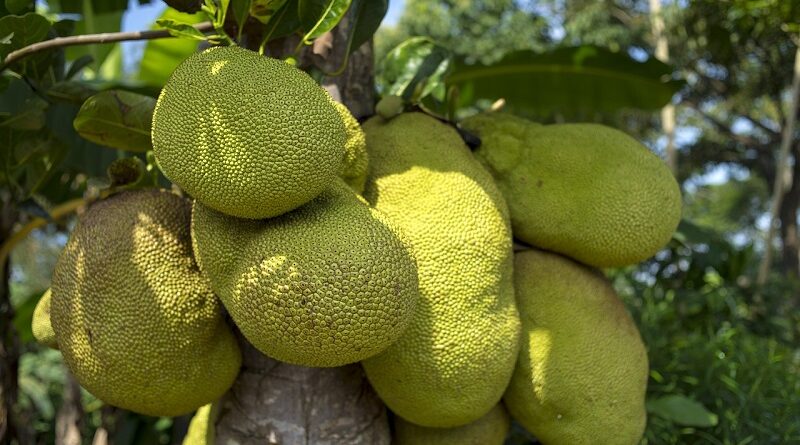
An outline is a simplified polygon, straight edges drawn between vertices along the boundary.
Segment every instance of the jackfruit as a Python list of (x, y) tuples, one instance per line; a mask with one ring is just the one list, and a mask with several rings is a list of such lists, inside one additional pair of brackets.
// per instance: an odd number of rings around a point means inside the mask
[(515, 286), (523, 329), (522, 347), (515, 371), (504, 397), (504, 401), (512, 416), (543, 443), (549, 445), (631, 445), (639, 443), (646, 423), (645, 394), (648, 376), (648, 364), (646, 351), (635, 324), (606, 279), (598, 272), (559, 255), (535, 250), (527, 250), (515, 254)]
[(510, 419), (502, 404), (498, 404), (482, 417), (475, 421), (459, 427), (449, 428), (432, 428), (419, 426), (408, 422), (396, 416), (394, 422), (395, 430), (393, 445), (503, 445), (510, 426)]
[(196, 202), (194, 207), (192, 229), (198, 261), (238, 327), (248, 340), (263, 353), (278, 360), (299, 365), (318, 367), (333, 367), (356, 362), (380, 352), (396, 340), (408, 325), (418, 299), (417, 275), (414, 259), (397, 232), (380, 213), (372, 209), (341, 180), (337, 180), (321, 195), (302, 207), (279, 217), (256, 221), (230, 217)]
[(139, 413), (156, 416), (173, 416), (187, 413), (221, 396), (232, 384), (240, 368), (241, 356), (235, 337), (224, 320), (222, 306), (201, 274), (192, 255), (190, 232), (190, 201), (169, 192), (151, 189), (119, 193), (92, 205), (80, 218), (57, 262), (52, 281), (51, 319), (57, 342), (67, 365), (82, 386), (104, 402)]
[(215, 424), (219, 411), (219, 404), (215, 402), (200, 407), (195, 413), (190, 422), (186, 435), (181, 445), (214, 445), (216, 437)]
[(400, 114), (388, 122), (377, 116), (364, 124), (370, 161), (370, 172), (364, 197), (401, 228), (411, 242), (417, 259), (421, 300), (408, 331), (383, 353), (362, 362), (367, 376), (381, 398), (396, 414), (418, 425), (432, 427), (454, 427), (472, 422), (483, 416), (499, 401), (512, 373), (518, 350), (519, 320), (513, 298), (512, 275), (512, 244), (507, 209), (490, 176), (473, 157), (454, 129), (429, 116), (419, 113)]
[(51, 305), (51, 289), (47, 289), (40, 298), (34, 310), (32, 320), (32, 333), (37, 342), (52, 349), (58, 349), (58, 345), (56, 341), (55, 336), (50, 319)]
[(681, 197), (678, 184), (665, 164), (654, 154), (634, 139), (619, 130), (596, 124), (571, 124), (539, 125), (503, 113), (489, 113), (466, 119), (461, 126), (481, 137), (482, 143), (475, 153), (489, 169), (508, 203), (515, 237), (536, 247), (564, 254), (586, 264), (598, 267), (613, 267), (635, 264), (652, 256), (669, 241), (681, 218)]
[(366, 142), (364, 133), (356, 119), (342, 103), (335, 102), (336, 107), (345, 125), (347, 135), (342, 166), (339, 176), (355, 191), (360, 194), (363, 192), (367, 176), (368, 164), (368, 157), (366, 149)]
[(168, 178), (205, 205), (230, 215), (256, 219), (276, 216), (298, 207), (314, 198), (328, 186), (341, 169), (346, 137), (344, 124), (329, 95), (305, 73), (279, 60), (263, 57), (254, 52), (236, 47), (216, 47), (191, 56), (178, 66), (160, 93), (153, 116), (152, 133), (154, 153), (161, 169)]

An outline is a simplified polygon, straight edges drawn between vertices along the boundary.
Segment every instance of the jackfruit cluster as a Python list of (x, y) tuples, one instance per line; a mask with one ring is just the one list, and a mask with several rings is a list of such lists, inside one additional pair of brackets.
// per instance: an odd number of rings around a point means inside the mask
[(391, 411), (396, 444), (503, 444), (513, 418), (545, 444), (637, 444), (646, 422), (644, 402), (648, 371), (647, 352), (635, 324), (598, 268), (631, 264), (651, 256), (669, 240), (680, 216), (680, 192), (668, 169), (644, 147), (617, 130), (595, 125), (541, 125), (508, 114), (483, 114), (463, 121), (462, 128), (480, 138), (481, 144), (471, 152), (454, 126), (424, 113), (382, 113), (361, 124), (304, 73), (284, 63), (238, 48), (213, 48), (193, 56), (178, 67), (159, 97), (152, 128), (155, 157), (164, 173), (186, 194), (146, 188), (121, 192), (91, 204), (79, 218), (55, 270), (50, 291), (42, 297), (33, 317), (34, 336), (42, 343), (59, 349), (78, 382), (104, 402), (149, 415), (178, 415), (197, 410), (184, 444), (213, 443), (219, 398), (232, 385), (241, 364), (240, 342), (247, 342), (269, 357), (299, 366), (330, 367), (360, 362), (372, 386)]

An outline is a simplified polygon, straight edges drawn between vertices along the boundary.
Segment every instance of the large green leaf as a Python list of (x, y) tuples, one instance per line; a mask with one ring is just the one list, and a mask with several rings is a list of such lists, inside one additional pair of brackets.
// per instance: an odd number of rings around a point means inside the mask
[(320, 36), (333, 29), (343, 17), (351, 4), (351, 0), (300, 0), (298, 7), (299, 16), (303, 25), (303, 29), (305, 33), (304, 40), (308, 43)]
[(694, 400), (681, 395), (668, 395), (657, 399), (647, 401), (647, 410), (651, 413), (670, 420), (680, 425), (699, 427), (708, 427), (715, 426), (718, 421), (717, 416), (709, 411), (700, 403)]
[(106, 177), (106, 167), (119, 157), (120, 152), (103, 147), (80, 136), (73, 127), (73, 122), (79, 110), (79, 106), (67, 103), (56, 103), (49, 107), (47, 113), (47, 127), (56, 138), (65, 146), (69, 148), (61, 167), (68, 171), (79, 171), (90, 177)]
[(378, 79), (378, 85), (383, 96), (401, 96), (405, 102), (416, 103), (431, 94), (441, 101), (444, 97), (444, 77), (451, 64), (451, 53), (445, 48), (425, 37), (414, 37), (403, 42), (393, 49), (384, 59), (382, 72)]
[[(160, 87), (165, 83), (178, 64), (196, 51), (199, 41), (186, 39), (156, 39), (147, 42), (138, 72), (138, 79), (146, 84)], [(193, 24), (200, 22), (204, 19), (201, 14), (189, 14), (181, 13), (171, 8), (167, 8), (161, 16), (160, 19)]]
[(388, 10), (389, 3), (388, 0), (353, 0), (352, 7), (357, 8), (354, 18), (354, 24), (351, 25), (351, 33), (349, 46), (351, 51), (355, 51), (363, 44), (369, 40), (377, 30), (386, 14)]
[[(51, 27), (51, 22), (46, 18), (36, 13), (28, 13), (21, 16), (10, 15), (0, 18), (0, 61), (4, 60), (11, 52), (46, 39)], [(41, 63), (48, 54), (36, 54), (23, 59), (11, 67), (14, 71), (38, 78), (43, 67)]]
[(90, 97), (81, 107), (73, 123), (76, 131), (84, 138), (103, 146), (134, 152), (143, 152), (152, 149), (150, 134), (152, 116), (156, 101), (151, 97), (120, 90), (110, 90), (101, 92)]
[(563, 115), (614, 111), (626, 108), (652, 110), (666, 105), (677, 90), (682, 86), (682, 82), (669, 79), (672, 71), (669, 66), (653, 58), (643, 62), (638, 62), (627, 55), (592, 46), (583, 46), (557, 49), (550, 52), (539, 54), (529, 51), (519, 51), (510, 53), (496, 63), (489, 65), (467, 65), (459, 62), (447, 79), (447, 85), (459, 88), (461, 105), (470, 104), (479, 99), (504, 99), (511, 109), (538, 114), (559, 113)]

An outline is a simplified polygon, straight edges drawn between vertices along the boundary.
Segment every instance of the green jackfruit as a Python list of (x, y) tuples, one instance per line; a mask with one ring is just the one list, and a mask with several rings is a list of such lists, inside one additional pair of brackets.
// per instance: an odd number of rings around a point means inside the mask
[(359, 194), (363, 193), (365, 183), (367, 178), (368, 162), (365, 135), (358, 122), (344, 105), (338, 102), (335, 102), (336, 107), (345, 125), (347, 136), (347, 140), (345, 146), (345, 154), (343, 159), (342, 168), (339, 175), (349, 186)]
[(263, 57), (254, 52), (236, 47), (216, 47), (191, 56), (178, 66), (161, 92), (153, 114), (152, 133), (154, 153), (165, 175), (205, 205), (230, 215), (256, 219), (276, 216), (298, 207), (320, 194), (341, 170), (346, 137), (344, 124), (329, 95), (305, 73), (279, 60)]
[(615, 267), (637, 263), (652, 256), (669, 241), (681, 218), (681, 195), (676, 181), (664, 163), (648, 149), (623, 132), (605, 126), (593, 124), (565, 124), (544, 126), (502, 113), (489, 113), (466, 119), (461, 126), (481, 137), (482, 143), (475, 153), (489, 169), (508, 203), (515, 237), (536, 247), (561, 253), (587, 264), (599, 267)]
[(395, 417), (395, 428), (394, 445), (503, 445), (510, 427), (510, 418), (502, 404), (498, 404), (480, 419), (463, 426), (451, 428), (433, 428), (419, 426), (408, 422), (399, 417)]
[(498, 403), (512, 373), (518, 350), (519, 318), (513, 299), (511, 235), (506, 207), (490, 176), (473, 157), (454, 129), (429, 116), (419, 113), (402, 114), (387, 122), (378, 116), (364, 124), (370, 161), (370, 172), (364, 197), (402, 229), (412, 244), (418, 262), (421, 302), (407, 332), (383, 353), (363, 362), (368, 378), (380, 396), (395, 413), (418, 425), (433, 427), (453, 427), (476, 421)]
[(141, 190), (120, 193), (92, 205), (80, 218), (56, 266), (52, 282), (51, 320), (59, 347), (69, 368), (82, 386), (104, 402), (143, 414), (158, 416), (173, 416), (187, 413), (221, 396), (232, 384), (239, 370), (241, 356), (236, 340), (223, 317), (222, 306), (198, 268), (192, 255), (190, 232), (191, 203), (177, 195), (160, 190)]
[(32, 333), (37, 342), (52, 349), (58, 349), (58, 345), (55, 336), (50, 319), (51, 305), (51, 289), (47, 289), (38, 302), (34, 310), (32, 320)]
[(197, 410), (190, 422), (186, 435), (181, 445), (215, 445), (215, 423), (219, 413), (219, 404), (215, 402), (201, 407)]
[(639, 443), (646, 423), (645, 394), (648, 376), (648, 364), (646, 351), (634, 322), (602, 274), (559, 255), (530, 249), (515, 254), (515, 286), (523, 331), (522, 347), (513, 377), (504, 397), (505, 404), (515, 419), (544, 443), (550, 445), (631, 445)]
[(256, 221), (230, 217), (195, 202), (192, 229), (198, 261), (238, 327), (251, 343), (266, 355), (288, 363), (318, 367), (333, 367), (355, 362), (380, 352), (396, 340), (408, 325), (418, 299), (416, 268), (414, 259), (394, 229), (379, 212), (372, 209), (341, 180), (337, 180), (321, 195), (299, 209), (279, 217)]

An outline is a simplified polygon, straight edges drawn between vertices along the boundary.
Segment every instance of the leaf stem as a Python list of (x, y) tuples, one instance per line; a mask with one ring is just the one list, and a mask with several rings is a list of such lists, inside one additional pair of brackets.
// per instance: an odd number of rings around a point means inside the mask
[[(98, 44), (111, 43), (123, 41), (148, 40), (173, 37), (166, 28), (158, 30), (152, 30), (110, 33), (89, 34), (65, 37), (60, 37), (39, 42), (29, 45), (8, 54), (0, 67), (0, 71), (4, 70), (13, 63), (23, 58), (39, 52), (54, 48), (79, 45)], [(215, 30), (212, 22), (204, 22), (192, 26), (199, 31), (205, 33)]]

